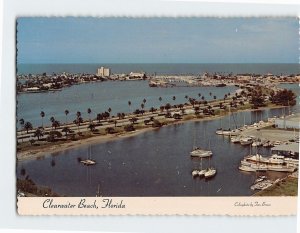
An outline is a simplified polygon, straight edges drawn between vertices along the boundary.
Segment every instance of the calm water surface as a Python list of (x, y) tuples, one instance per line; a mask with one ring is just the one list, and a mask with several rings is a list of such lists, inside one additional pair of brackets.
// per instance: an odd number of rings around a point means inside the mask
[[(234, 85), (221, 88), (215, 87), (185, 87), (163, 88), (150, 88), (147, 81), (128, 81), (124, 82), (118, 81), (108, 81), (106, 82), (98, 82), (76, 85), (58, 92), (36, 93), (32, 93), (20, 94), (17, 96), (18, 104), (17, 114), (19, 119), (23, 119), (32, 123), (34, 127), (43, 125), (40, 115), (41, 110), (45, 112), (44, 125), (51, 125), (50, 118), (53, 117), (63, 123), (66, 121), (65, 110), (69, 109), (68, 122), (73, 121), (76, 117), (76, 112), (81, 111), (83, 118), (88, 119), (87, 109), (91, 107), (92, 111), (91, 117), (96, 118), (97, 113), (107, 111), (110, 107), (112, 110), (111, 114), (115, 115), (119, 112), (132, 112), (137, 108), (141, 109), (141, 104), (146, 98), (145, 109), (156, 108), (167, 103), (175, 104), (184, 103), (188, 101), (185, 97), (187, 95), (190, 97), (199, 99), (198, 93), (202, 94), (206, 100), (212, 100), (214, 95), (218, 98), (223, 98), (225, 94), (232, 92), (237, 89)], [(128, 105), (128, 101), (131, 101), (131, 106)], [(162, 97), (162, 101), (159, 101), (159, 97)], [(172, 100), (175, 95), (176, 101)]]
[(176, 63), (170, 64), (166, 63), (154, 64), (141, 63), (139, 64), (17, 64), (18, 74), (41, 74), (45, 72), (48, 74), (65, 72), (72, 73), (86, 73), (95, 74), (100, 66), (110, 67), (113, 74), (114, 73), (123, 73), (138, 72), (142, 71), (153, 76), (154, 73), (163, 75), (170, 74), (191, 74), (195, 75), (202, 74), (205, 72), (213, 73), (215, 72), (228, 74), (232, 72), (234, 74), (248, 73), (263, 74), (270, 73), (278, 75), (283, 74), (300, 74), (300, 64), (274, 64), (270, 63), (264, 64), (249, 64), (245, 63), (233, 64), (206, 64)]
[[(96, 160), (97, 164), (91, 167), (83, 166), (77, 161), (77, 157), (86, 158), (90, 146), (85, 146), (47, 155), (41, 159), (18, 162), (17, 167), (17, 177), (25, 178), (21, 174), (21, 169), (25, 169), (27, 175), (38, 185), (48, 186), (61, 195), (72, 196), (95, 196), (99, 184), (102, 196), (246, 196), (254, 194), (250, 187), (255, 179), (255, 174), (240, 172), (238, 168), (241, 159), (249, 153), (249, 147), (229, 143), (227, 138), (216, 135), (215, 131), (221, 124), (224, 128), (228, 127), (229, 121), (228, 116), (220, 120), (190, 122), (178, 125), (172, 125), (138, 135), (109, 142), (91, 145), (92, 158)], [(212, 149), (213, 153), (211, 160), (203, 158), (203, 168), (213, 164), (217, 169), (217, 176), (207, 181), (198, 178), (193, 179), (191, 175), (192, 170), (200, 167), (200, 159), (192, 159), (189, 154), (194, 144), (200, 146)], [(238, 113), (234, 116), (238, 125), (244, 124), (244, 116), (247, 123), (273, 116), (279, 116), (285, 111), (281, 109)], [(283, 173), (267, 173), (274, 179), (283, 176)], [(268, 155), (270, 151), (266, 149), (260, 149), (260, 153)]]

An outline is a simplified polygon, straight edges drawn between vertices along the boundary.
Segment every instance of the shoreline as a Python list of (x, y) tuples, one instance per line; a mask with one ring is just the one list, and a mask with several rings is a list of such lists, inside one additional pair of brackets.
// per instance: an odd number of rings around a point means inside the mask
[[(117, 134), (111, 134), (91, 136), (91, 137), (84, 139), (80, 139), (77, 141), (72, 141), (66, 142), (56, 145), (50, 145), (43, 148), (24, 150), (26, 151), (16, 152), (17, 163), (19, 161), (23, 161), (35, 159), (46, 156), (47, 154), (51, 154), (64, 151), (66, 150), (88, 145), (99, 144), (103, 143), (117, 140), (130, 137), (136, 136), (143, 133), (154, 130), (158, 130), (161, 128), (154, 128), (150, 126), (144, 128), (129, 132), (124, 132)], [(189, 122), (206, 121), (214, 120), (222, 118), (230, 114), (227, 112), (223, 115), (219, 115), (200, 118), (195, 117), (191, 119), (170, 122), (166, 125), (162, 126), (163, 127), (171, 126), (180, 124), (184, 124)], [(275, 109), (285, 107), (285, 106), (269, 106), (256, 109), (248, 109), (233, 111), (236, 112), (243, 112), (262, 111), (268, 109)]]

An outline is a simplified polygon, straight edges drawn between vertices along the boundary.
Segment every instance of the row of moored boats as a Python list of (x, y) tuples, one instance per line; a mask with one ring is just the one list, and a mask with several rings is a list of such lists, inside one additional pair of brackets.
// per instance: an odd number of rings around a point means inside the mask
[(262, 156), (262, 155), (257, 154), (255, 155), (249, 155), (245, 157), (244, 158), (241, 162), (239, 168), (240, 170), (250, 172), (267, 171), (288, 172), (292, 173), (293, 172), (298, 169), (299, 160), (291, 158), (287, 158), (283, 156), (275, 154), (272, 155), (267, 157)]

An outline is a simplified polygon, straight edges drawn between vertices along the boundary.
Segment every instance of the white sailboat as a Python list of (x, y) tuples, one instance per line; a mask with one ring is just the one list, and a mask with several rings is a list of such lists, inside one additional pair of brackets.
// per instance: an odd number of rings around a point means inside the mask
[(206, 171), (208, 170), (206, 169), (202, 169), (202, 159), (201, 157), (200, 170), (196, 169), (192, 171), (192, 176), (194, 177), (199, 176), (200, 178), (204, 176)]
[(241, 138), (240, 140), (240, 144), (243, 145), (249, 145), (253, 143), (253, 139), (250, 137), (244, 137), (246, 138)]
[(229, 129), (227, 130), (221, 129), (223, 128), (217, 129), (216, 133), (217, 135), (230, 136), (230, 137), (233, 136), (237, 136), (242, 132), (238, 129), (231, 130), (231, 116), (230, 105), (229, 108)]
[[(192, 157), (196, 157), (203, 158), (212, 156), (212, 154), (213, 154), (211, 150), (207, 150), (197, 147), (195, 147), (195, 131), (194, 133), (194, 144), (193, 149), (190, 153), (190, 154)], [(209, 149), (210, 147), (210, 141), (209, 143)]]
[(96, 163), (96, 161), (91, 158), (91, 146), (89, 146), (88, 151), (87, 159), (79, 161), (82, 163), (82, 164), (88, 166), (97, 164)]
[(206, 169), (204, 173), (204, 176), (206, 179), (211, 178), (215, 176), (217, 172), (216, 168), (215, 168), (211, 166), (211, 161), (209, 157), (209, 168)]

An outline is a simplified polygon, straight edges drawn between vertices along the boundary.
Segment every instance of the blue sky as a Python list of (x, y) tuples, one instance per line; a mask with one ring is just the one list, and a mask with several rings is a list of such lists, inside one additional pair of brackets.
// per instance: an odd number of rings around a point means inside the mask
[(60, 18), (18, 18), (17, 44), (18, 50), (18, 63), (298, 63), (299, 56), (298, 31), (299, 24), (297, 18), (78, 18), (74, 17)]

